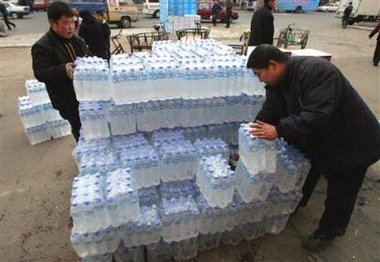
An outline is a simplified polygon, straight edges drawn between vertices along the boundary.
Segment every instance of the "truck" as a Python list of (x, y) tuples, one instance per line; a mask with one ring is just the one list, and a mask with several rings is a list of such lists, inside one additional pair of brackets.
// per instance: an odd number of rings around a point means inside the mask
[(94, 13), (99, 10), (104, 10), (107, 15), (109, 24), (115, 24), (122, 28), (129, 28), (132, 22), (138, 21), (139, 17), (139, 11), (137, 7), (132, 0), (62, 0), (65, 2), (72, 8), (78, 10), (78, 11), (86, 9)]
[(300, 12), (311, 11), (316, 11), (318, 7), (319, 3), (319, 0), (277, 0), (277, 11), (295, 12), (302, 13)]
[(367, 21), (371, 22), (376, 20), (379, 19), (380, 13), (380, 5), (379, 0), (341, 0), (340, 4), (336, 12), (335, 17), (341, 19), (343, 16), (345, 8), (349, 5), (351, 1), (353, 5), (353, 10), (350, 15), (348, 22), (349, 26), (355, 23), (356, 22)]

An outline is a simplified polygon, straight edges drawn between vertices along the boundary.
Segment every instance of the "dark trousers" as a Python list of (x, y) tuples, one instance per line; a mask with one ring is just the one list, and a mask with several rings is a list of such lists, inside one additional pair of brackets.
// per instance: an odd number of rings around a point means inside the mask
[(374, 65), (378, 65), (378, 64), (380, 61), (380, 39), (378, 40), (377, 41), (377, 42), (375, 50), (373, 57), (373, 63)]
[(231, 12), (227, 11), (226, 14), (226, 27), (229, 27), (230, 25), (231, 16)]
[[(314, 233), (315, 236), (324, 236), (330, 239), (335, 237), (344, 235), (356, 203), (357, 196), (366, 174), (367, 166), (350, 169), (346, 171), (324, 175), (327, 181), (327, 194), (324, 202), (325, 206), (325, 209), (319, 223), (318, 229)], [(310, 171), (303, 187), (303, 191), (304, 195), (299, 206), (306, 206), (309, 199), (321, 175), (321, 174), (316, 168), (312, 167)]]
[(8, 18), (8, 14), (6, 14), (2, 13), (5, 25), (7, 26), (8, 30), (11, 30), (11, 26), (9, 25), (12, 25), (15, 29), (15, 24), (9, 21)]
[(71, 126), (71, 130), (74, 137), (77, 142), (79, 141), (81, 125), (81, 123), (78, 110), (74, 111), (68, 111), (60, 110), (60, 115), (69, 122)]

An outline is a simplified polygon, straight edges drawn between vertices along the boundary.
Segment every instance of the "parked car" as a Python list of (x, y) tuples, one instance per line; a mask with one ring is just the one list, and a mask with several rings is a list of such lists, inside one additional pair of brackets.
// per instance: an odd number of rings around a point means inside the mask
[(334, 2), (336, 3), (328, 3), (324, 5), (320, 6), (319, 6), (317, 10), (321, 12), (336, 12), (339, 6), (339, 2)]
[(33, 5), (33, 10), (38, 11), (40, 10), (47, 11), (48, 6), (49, 4), (49, 0), (34, 0)]
[(23, 18), (23, 16), (28, 15), (31, 13), (30, 8), (27, 6), (22, 6), (9, 1), (3, 1), (2, 3), (4, 4), (7, 10), (10, 17), (15, 18)]
[[(210, 16), (211, 18), (212, 12), (212, 7), (214, 3), (212, 2), (211, 2), (202, 1), (198, 2), (197, 10), (197, 14), (201, 17), (201, 20), (206, 20), (211, 21)], [(219, 14), (219, 20), (222, 22), (226, 22), (226, 9), (227, 8), (223, 7)], [(239, 16), (237, 11), (233, 9), (232, 12), (231, 20), (237, 20)]]
[(247, 0), (246, 3), (246, 10), (252, 11), (255, 10), (257, 1), (255, 0)]

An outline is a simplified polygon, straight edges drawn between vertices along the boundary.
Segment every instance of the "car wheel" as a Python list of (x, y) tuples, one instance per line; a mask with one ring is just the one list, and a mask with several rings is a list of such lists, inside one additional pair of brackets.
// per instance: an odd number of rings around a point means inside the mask
[(122, 28), (129, 28), (131, 26), (131, 22), (129, 18), (127, 17), (123, 17), (120, 21), (119, 27), (120, 26)]
[(20, 15), (20, 14), (16, 16), (20, 19), (24, 18), (23, 17), (23, 15)]
[(295, 12), (298, 13), (302, 13), (302, 5), (301, 7), (300, 5), (296, 7)]
[(10, 15), (13, 19), (17, 19), (18, 17), (19, 16), (15, 13), (14, 12), (10, 13)]
[(160, 11), (158, 10), (156, 10), (153, 15), (154, 18), (160, 18)]

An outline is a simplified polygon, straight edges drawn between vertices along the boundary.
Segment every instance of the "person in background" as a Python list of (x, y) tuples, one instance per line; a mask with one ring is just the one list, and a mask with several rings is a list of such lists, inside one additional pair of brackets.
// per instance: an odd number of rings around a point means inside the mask
[(274, 18), (272, 12), (276, 7), (276, 0), (264, 0), (264, 5), (253, 14), (251, 22), (250, 35), (248, 42), (248, 46), (256, 46), (262, 44), (273, 44), (274, 24)]
[[(373, 64), (374, 66), (378, 66), (380, 59), (380, 32), (377, 37), (377, 41), (376, 46), (373, 57)], [(379, 23), (370, 34), (369, 36), (370, 40), (374, 35), (380, 31), (380, 23)]]
[(345, 29), (347, 28), (348, 21), (351, 13), (353, 11), (353, 7), (352, 2), (349, 2), (349, 5), (345, 8), (342, 19), (342, 28)]
[(215, 27), (217, 24), (217, 19), (219, 19), (219, 14), (222, 9), (221, 4), (220, 6), (219, 0), (214, 0), (214, 3), (212, 7), (212, 22)]
[(98, 20), (102, 27), (103, 31), (104, 34), (106, 38), (106, 42), (108, 50), (109, 55), (110, 57), (110, 39), (111, 31), (109, 26), (107, 22), (107, 18), (105, 13), (104, 10), (99, 10), (97, 11), (95, 16), (97, 20)]
[(79, 104), (76, 98), (73, 83), (73, 77), (75, 65), (74, 63), (77, 57), (84, 57), (89, 55), (89, 51), (84, 40), (74, 34), (74, 16), (73, 12), (67, 4), (62, 2), (54, 2), (49, 5), (47, 12), (50, 28), (48, 32), (44, 35), (33, 45), (31, 50), (33, 69), (36, 79), (45, 83), (51, 102), (54, 108), (59, 111), (60, 115), (70, 123), (74, 139), (79, 140), (81, 125), (78, 108)]
[(310, 196), (304, 189), (313, 190), (314, 188), (306, 185), (311, 181), (317, 181), (321, 174), (327, 179), (327, 194), (324, 202), (325, 209), (315, 232), (303, 241), (303, 246), (310, 251), (319, 251), (327, 247), (335, 237), (344, 235), (354, 208), (357, 196), (364, 179), (368, 167), (380, 159), (380, 126), (375, 116), (368, 107), (351, 84), (335, 66), (326, 59), (314, 57), (289, 57), (273, 45), (264, 44), (256, 47), (250, 55), (247, 65), (258, 77), (260, 82), (266, 83), (266, 100), (254, 123), (250, 123), (250, 133), (261, 139), (272, 140), (281, 137), (300, 148), (311, 161), (312, 166), (305, 183), (303, 190), (306, 196)]
[(226, 3), (226, 26), (224, 27), (229, 28), (230, 26), (230, 24), (232, 16), (232, 12), (233, 4), (232, 0), (227, 0)]
[(101, 25), (91, 13), (89, 10), (81, 10), (78, 15), (83, 19), (81, 24), (79, 28), (79, 36), (83, 38), (87, 44), (90, 51), (92, 55), (105, 59), (109, 60), (110, 57), (109, 52), (109, 43), (107, 46), (107, 36), (105, 35)]
[(74, 18), (73, 16), (74, 20), (75, 28), (74, 30), (74, 34), (78, 36), (79, 30), (79, 28), (82, 22), (82, 18), (78, 16), (80, 15), (79, 14), (77, 10), (75, 9), (71, 9), (73, 10)]
[(13, 29), (17, 28), (16, 27), (16, 26), (12, 21), (11, 23), (8, 19), (8, 12), (6, 8), (4, 3), (0, 2), (0, 12), (2, 15), (4, 22), (8, 29), (8, 30), (12, 30), (11, 26), (13, 26)]

